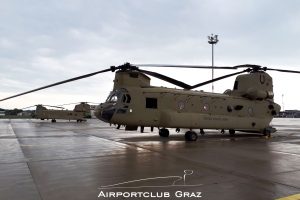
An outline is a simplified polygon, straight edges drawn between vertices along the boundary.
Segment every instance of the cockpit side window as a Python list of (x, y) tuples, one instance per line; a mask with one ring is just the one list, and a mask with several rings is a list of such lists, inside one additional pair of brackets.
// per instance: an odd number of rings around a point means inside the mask
[(122, 102), (125, 103), (127, 98), (126, 95), (123, 95), (122, 98)]
[(131, 101), (131, 96), (128, 94), (126, 94), (127, 99), (126, 102), (126, 103), (130, 103)]
[(130, 103), (131, 99), (130, 95), (128, 94), (123, 94), (122, 98), (122, 102), (125, 103)]

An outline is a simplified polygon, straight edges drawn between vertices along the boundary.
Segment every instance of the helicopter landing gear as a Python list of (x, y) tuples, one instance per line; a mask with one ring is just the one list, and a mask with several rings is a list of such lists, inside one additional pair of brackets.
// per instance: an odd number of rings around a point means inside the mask
[(144, 131), (144, 126), (141, 126), (140, 128), (140, 132), (143, 133)]
[(176, 128), (175, 132), (176, 131), (178, 134), (180, 132), (180, 128)]
[(121, 125), (119, 123), (116, 128), (116, 129), (120, 129)]
[(221, 131), (221, 134), (224, 134), (225, 132), (225, 130), (223, 128)]
[(266, 138), (270, 138), (271, 136), (272, 131), (268, 128), (265, 128), (265, 130), (264, 128), (262, 132), (263, 134)]
[(168, 137), (169, 135), (169, 130), (164, 128), (160, 129), (159, 130), (159, 135), (162, 137)]
[(234, 136), (235, 134), (235, 130), (233, 129), (229, 129), (229, 132), (230, 136)]
[(185, 134), (185, 140), (188, 141), (196, 141), (198, 137), (196, 133), (193, 131), (187, 131)]
[(203, 129), (200, 129), (200, 134), (202, 135), (206, 134), (205, 133)]
[(54, 123), (57, 121), (54, 119), (52, 119), (51, 122)]
[(151, 132), (155, 131), (154, 130), (154, 127), (151, 126)]

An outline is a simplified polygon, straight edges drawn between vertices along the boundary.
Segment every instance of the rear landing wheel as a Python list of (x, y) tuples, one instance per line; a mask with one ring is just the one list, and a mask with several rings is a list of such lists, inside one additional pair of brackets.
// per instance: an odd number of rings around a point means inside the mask
[(57, 121), (54, 119), (52, 119), (51, 122), (53, 122), (53, 123)]
[(185, 134), (185, 140), (188, 141), (196, 141), (198, 137), (198, 135), (193, 131), (187, 131)]
[(162, 137), (168, 137), (169, 135), (169, 130), (164, 128), (160, 129), (159, 130), (159, 135)]

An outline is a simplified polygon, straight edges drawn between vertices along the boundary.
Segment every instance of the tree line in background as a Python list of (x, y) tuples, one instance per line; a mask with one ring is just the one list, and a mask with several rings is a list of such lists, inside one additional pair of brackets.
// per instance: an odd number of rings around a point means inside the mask
[[(15, 108), (16, 109), (4, 109), (0, 108), (0, 112), (2, 115), (0, 117), (9, 116), (20, 116), (23, 112), (23, 110)], [(27, 112), (29, 112), (28, 110)]]

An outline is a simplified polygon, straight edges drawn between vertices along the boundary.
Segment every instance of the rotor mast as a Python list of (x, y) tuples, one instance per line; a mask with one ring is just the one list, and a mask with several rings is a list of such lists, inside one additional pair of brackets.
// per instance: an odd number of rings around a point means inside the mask
[[(211, 34), (211, 36), (208, 36), (208, 43), (212, 45), (212, 80), (214, 79), (214, 45), (217, 44), (218, 40), (219, 42), (218, 37), (218, 35), (215, 35)], [(214, 83), (212, 82), (212, 92), (214, 92)]]

